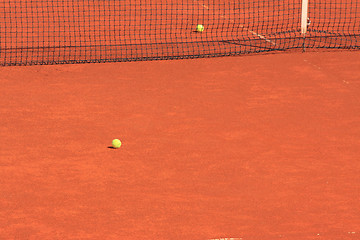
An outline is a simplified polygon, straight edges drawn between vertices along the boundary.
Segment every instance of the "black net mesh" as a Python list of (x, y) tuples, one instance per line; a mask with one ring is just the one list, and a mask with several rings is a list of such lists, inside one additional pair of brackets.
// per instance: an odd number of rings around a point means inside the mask
[[(309, 0), (309, 28), (305, 40), (301, 34), (301, 0), (250, 0), (246, 1), (234, 0), (86, 0), (0, 0), (0, 65), (46, 64), (60, 63), (122, 61), (189, 58), (232, 55), (299, 48), (359, 48), (360, 28), (360, 0)], [(201, 24), (205, 27), (203, 32), (196, 31), (197, 24)]]

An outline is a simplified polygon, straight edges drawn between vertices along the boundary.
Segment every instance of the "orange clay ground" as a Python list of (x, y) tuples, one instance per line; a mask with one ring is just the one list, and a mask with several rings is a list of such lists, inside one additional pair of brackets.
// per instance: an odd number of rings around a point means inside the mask
[[(0, 73), (0, 239), (102, 239), (207, 240), (211, 239), (274, 240), (314, 240), (360, 240), (360, 56), (358, 51), (337, 52), (272, 54), (208, 59), (146, 62), (20, 67), (1, 67)], [(109, 149), (113, 138), (120, 138), (123, 144), (120, 149)]]

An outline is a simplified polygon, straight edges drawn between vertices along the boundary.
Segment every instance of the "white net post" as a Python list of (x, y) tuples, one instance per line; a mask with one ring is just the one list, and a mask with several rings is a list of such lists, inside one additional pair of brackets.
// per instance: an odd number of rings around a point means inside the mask
[(310, 0), (302, 0), (302, 4), (301, 21), (301, 33), (304, 39), (303, 49), (305, 52), (305, 38), (307, 30), (308, 22), (308, 1)]

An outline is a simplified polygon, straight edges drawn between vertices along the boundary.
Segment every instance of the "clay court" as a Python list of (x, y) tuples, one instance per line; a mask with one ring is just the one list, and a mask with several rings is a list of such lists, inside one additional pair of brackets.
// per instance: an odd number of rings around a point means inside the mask
[[(117, 62), (120, 58), (108, 59), (106, 63), (39, 65), (35, 64), (72, 63), (87, 57), (85, 48), (72, 55), (63, 55), (67, 50), (42, 54), (35, 48), (23, 55), (24, 48), (17, 48), (20, 40), (11, 47), (0, 52), (0, 59), (3, 65), (18, 65), (0, 67), (0, 239), (126, 239), (248, 240), (360, 240), (360, 53), (356, 46), (359, 37), (345, 35), (321, 42), (318, 37), (309, 39), (308, 45), (322, 49), (278, 51), (239, 53), (255, 49), (240, 45), (220, 49), (230, 52), (238, 47), (240, 51), (236, 56), (174, 60)], [(245, 29), (250, 42), (253, 37), (267, 45), (274, 45), (269, 40), (282, 44), (288, 41), (257, 37)], [(111, 140), (118, 137), (123, 143), (120, 149), (111, 148)], [(345, 45), (337, 50), (321, 48), (335, 43)], [(109, 53), (100, 50), (92, 52), (94, 58)], [(163, 55), (144, 55), (152, 59), (163, 59)], [(143, 52), (134, 49), (130, 58)], [(301, 39), (296, 38), (295, 46), (301, 46)], [(207, 33), (206, 40), (218, 34)], [(3, 46), (11, 46), (10, 39)]]
[[(359, 52), (300, 53), (190, 60), (1, 68), (1, 151), (0, 239), (214, 239), (222, 237), (249, 239), (359, 239), (360, 105), (360, 63)], [(112, 139), (119, 137), (124, 144), (117, 150), (109, 148)]]

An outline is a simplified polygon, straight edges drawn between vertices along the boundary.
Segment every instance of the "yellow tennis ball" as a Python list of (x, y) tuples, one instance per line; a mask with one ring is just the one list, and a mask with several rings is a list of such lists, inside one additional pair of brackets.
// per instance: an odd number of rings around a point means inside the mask
[(113, 149), (114, 148), (120, 148), (122, 143), (121, 142), (119, 139), (114, 139), (112, 142)]
[(204, 26), (202, 24), (198, 24), (196, 28), (196, 31), (201, 32), (205, 31), (204, 30)]

